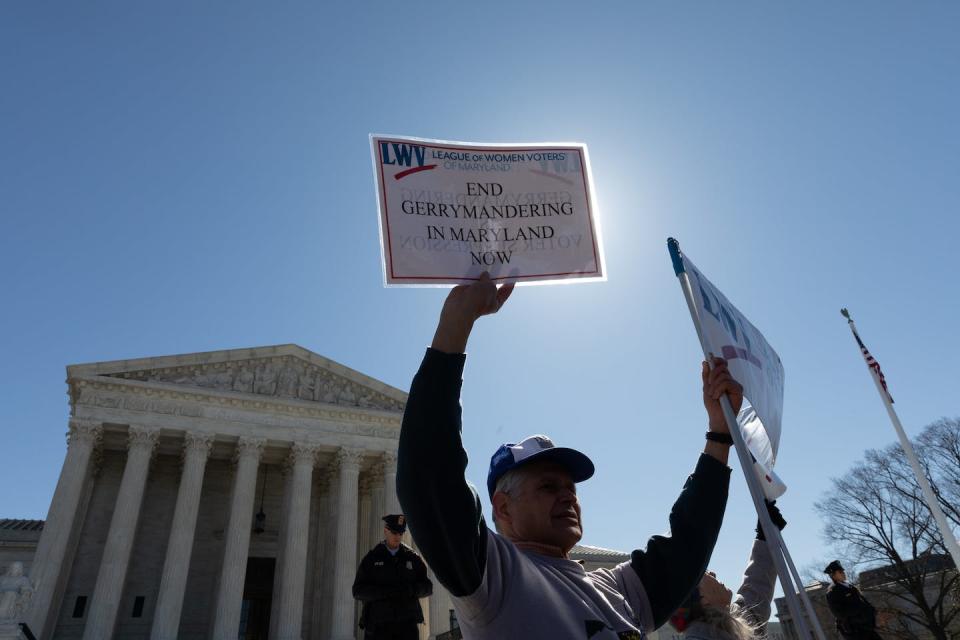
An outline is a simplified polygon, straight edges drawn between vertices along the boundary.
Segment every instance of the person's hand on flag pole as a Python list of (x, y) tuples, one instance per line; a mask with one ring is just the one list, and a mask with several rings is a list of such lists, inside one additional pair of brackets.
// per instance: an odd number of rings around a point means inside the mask
[(743, 388), (730, 374), (725, 358), (715, 357), (711, 368), (706, 361), (702, 362), (703, 401), (708, 417), (709, 431), (729, 434), (729, 427), (726, 420), (719, 400), (725, 393), (729, 398), (734, 414), (739, 413), (743, 400)]

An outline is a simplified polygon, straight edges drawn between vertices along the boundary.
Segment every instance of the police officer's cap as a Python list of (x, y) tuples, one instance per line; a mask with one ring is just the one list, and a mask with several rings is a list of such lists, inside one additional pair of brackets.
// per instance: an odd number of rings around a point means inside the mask
[(837, 571), (845, 571), (843, 567), (839, 561), (835, 560), (828, 564), (824, 571), (827, 575), (831, 575)]
[(405, 515), (400, 514), (391, 514), (383, 517), (382, 519), (385, 523), (386, 528), (392, 532), (398, 534), (404, 534), (407, 528)]

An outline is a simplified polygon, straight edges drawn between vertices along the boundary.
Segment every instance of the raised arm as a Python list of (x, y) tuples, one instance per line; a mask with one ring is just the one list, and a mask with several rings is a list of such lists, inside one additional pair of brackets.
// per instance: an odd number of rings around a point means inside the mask
[(738, 590), (733, 604), (755, 625), (764, 625), (768, 621), (771, 611), (771, 604), (774, 594), (777, 576), (775, 567), (766, 542), (761, 540), (755, 540), (741, 586)]
[[(721, 526), (729, 488), (730, 469), (726, 465), (730, 445), (708, 440), (693, 473), (689, 476), (669, 516), (670, 532), (669, 536), (653, 536), (648, 542), (645, 550), (635, 550), (631, 557), (631, 565), (638, 575), (649, 598), (655, 627), (661, 626), (684, 601), (698, 583), (705, 572)], [(723, 359), (715, 358), (712, 366), (702, 365), (703, 400), (708, 416), (708, 431), (730, 435), (719, 401), (724, 394), (729, 398), (735, 413), (739, 411), (743, 399), (742, 388), (731, 376)]]
[[(757, 536), (753, 545), (742, 583), (738, 591), (733, 604), (756, 625), (765, 625), (769, 618), (777, 578), (776, 567), (771, 556), (759, 520), (756, 528)], [(774, 502), (766, 501), (766, 507), (773, 523), (781, 531), (787, 524)]]
[(464, 596), (474, 592), (481, 583), (485, 564), (487, 531), (478, 494), (465, 480), (467, 457), (461, 442), (461, 409), (459, 400), (466, 345), (474, 323), (479, 317), (498, 311), (512, 291), (512, 285), (503, 285), (498, 289), (485, 274), (478, 282), (453, 288), (445, 302), (431, 348), (427, 352), (411, 386), (402, 425), (398, 453), (397, 484), (398, 497), (419, 550), (439, 581), (455, 596)]

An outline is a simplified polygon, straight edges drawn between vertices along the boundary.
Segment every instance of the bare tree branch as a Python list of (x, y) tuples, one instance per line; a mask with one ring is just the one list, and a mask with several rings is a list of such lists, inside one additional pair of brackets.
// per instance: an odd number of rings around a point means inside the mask
[[(926, 634), (941, 640), (960, 640), (960, 579), (946, 551), (943, 539), (905, 455), (897, 444), (881, 450), (870, 450), (844, 476), (832, 480), (832, 488), (814, 505), (824, 522), (824, 535), (839, 555), (852, 560), (854, 566), (869, 570), (861, 575), (861, 586), (865, 593), (879, 599), (881, 608), (894, 616), (887, 629), (899, 638), (917, 637)], [(954, 528), (960, 527), (960, 419), (942, 419), (927, 426), (918, 438), (915, 447), (938, 502)]]

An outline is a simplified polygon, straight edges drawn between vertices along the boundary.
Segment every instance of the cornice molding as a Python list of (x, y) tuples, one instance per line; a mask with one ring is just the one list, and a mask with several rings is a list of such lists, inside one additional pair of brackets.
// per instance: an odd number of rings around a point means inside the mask
[(159, 363), (143, 363), (146, 368), (108, 371), (90, 367), (78, 366), (68, 368), (68, 378), (106, 378), (147, 382), (194, 388), (211, 389), (248, 395), (295, 399), (326, 404), (377, 409), (385, 411), (402, 411), (406, 398), (403, 392), (356, 372), (335, 370), (291, 353), (223, 361), (164, 366)]
[(337, 421), (355, 422), (363, 424), (399, 427), (402, 419), (402, 412), (319, 403), (272, 396), (260, 396), (193, 387), (185, 387), (163, 383), (149, 382), (92, 376), (73, 378), (68, 382), (77, 390), (74, 403), (78, 406), (90, 406), (187, 417), (204, 417), (204, 407), (225, 407), (251, 411)]

